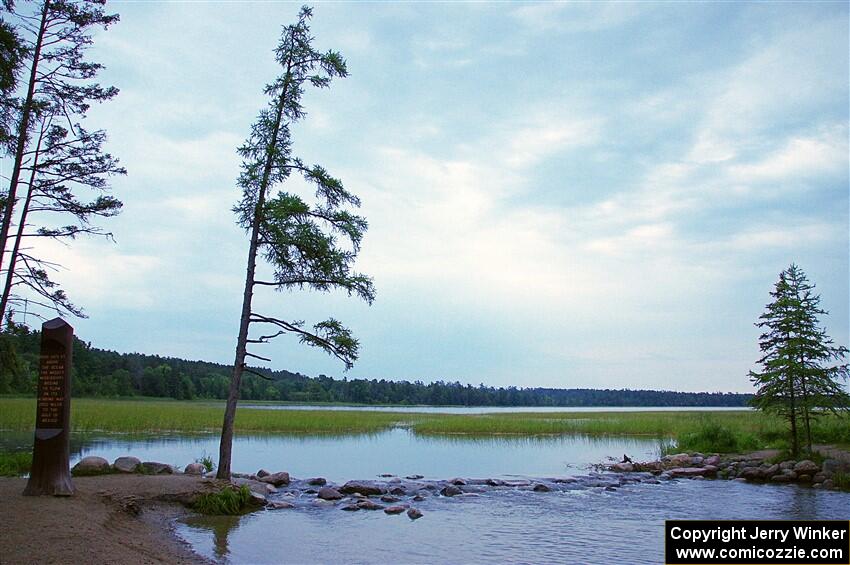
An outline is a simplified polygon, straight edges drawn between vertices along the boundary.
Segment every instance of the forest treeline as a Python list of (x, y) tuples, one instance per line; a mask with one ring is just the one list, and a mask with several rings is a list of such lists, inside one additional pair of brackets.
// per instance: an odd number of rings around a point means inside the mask
[[(431, 383), (369, 379), (336, 379), (323, 375), (311, 377), (283, 370), (274, 371), (262, 368), (251, 368), (267, 378), (246, 372), (242, 381), (241, 398), (247, 400), (381, 404), (497, 406), (745, 406), (752, 394), (705, 392), (698, 393), (644, 390), (570, 389), (475, 386), (439, 380)], [(72, 393), (76, 396), (140, 396), (182, 399), (223, 399), (227, 397), (231, 367), (222, 364), (134, 353), (121, 353), (99, 349), (75, 337), (73, 358)], [(40, 334), (17, 325), (0, 334), (0, 394), (35, 394), (37, 375)]]

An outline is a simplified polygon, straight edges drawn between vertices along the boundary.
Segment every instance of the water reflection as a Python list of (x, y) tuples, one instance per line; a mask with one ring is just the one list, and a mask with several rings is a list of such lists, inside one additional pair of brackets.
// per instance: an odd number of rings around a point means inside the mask
[(229, 548), (229, 536), (231, 531), (238, 528), (243, 516), (192, 516), (180, 521), (187, 527), (212, 536), (212, 550), (215, 557), (219, 559), (224, 559), (230, 553)]

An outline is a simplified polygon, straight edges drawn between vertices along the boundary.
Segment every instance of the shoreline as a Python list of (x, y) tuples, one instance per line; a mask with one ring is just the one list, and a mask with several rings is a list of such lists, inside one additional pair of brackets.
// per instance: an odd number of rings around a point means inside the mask
[(4, 524), (4, 535), (0, 537), (0, 553), (3, 563), (115, 563), (130, 564), (171, 563), (183, 565), (208, 564), (212, 562), (192, 551), (189, 545), (178, 537), (173, 527), (174, 520), (192, 513), (179, 502), (215, 487), (217, 481), (189, 475), (159, 476), (131, 475), (105, 475), (94, 477), (74, 477), (77, 492), (72, 497), (26, 497), (22, 495), (27, 479), (19, 478), (0, 478), (0, 517)]

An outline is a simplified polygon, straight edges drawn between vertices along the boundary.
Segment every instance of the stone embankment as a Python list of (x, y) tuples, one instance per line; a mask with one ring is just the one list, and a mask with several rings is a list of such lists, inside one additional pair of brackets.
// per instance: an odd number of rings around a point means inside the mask
[(683, 453), (668, 455), (657, 461), (643, 462), (624, 461), (607, 466), (608, 470), (619, 473), (650, 473), (661, 478), (683, 478), (702, 479), (711, 478), (754, 482), (793, 483), (819, 489), (839, 489), (835, 481), (836, 475), (850, 473), (850, 463), (839, 459), (827, 458), (820, 465), (809, 459), (776, 461), (775, 452), (757, 452), (743, 455), (729, 455), (693, 453)]

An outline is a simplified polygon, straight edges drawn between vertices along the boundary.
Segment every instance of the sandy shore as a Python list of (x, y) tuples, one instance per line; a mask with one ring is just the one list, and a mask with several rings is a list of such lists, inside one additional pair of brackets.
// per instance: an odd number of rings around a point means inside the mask
[(46, 563), (125, 564), (154, 564), (159, 563), (192, 564), (209, 562), (194, 553), (174, 535), (171, 525), (173, 519), (189, 512), (178, 502), (198, 493), (215, 488), (215, 480), (191, 476), (106, 475), (97, 477), (80, 477), (73, 479), (78, 492), (72, 497), (23, 497), (22, 493), (27, 480), (18, 478), (0, 478), (0, 564)]

